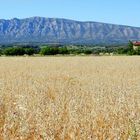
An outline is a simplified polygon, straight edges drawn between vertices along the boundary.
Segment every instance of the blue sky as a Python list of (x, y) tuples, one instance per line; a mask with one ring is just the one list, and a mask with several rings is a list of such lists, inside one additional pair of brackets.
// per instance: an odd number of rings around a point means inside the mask
[(54, 17), (71, 19), (85, 21), (96, 21), (108, 23), (120, 24), (127, 25), (136, 26), (140, 27), (140, 7), (139, 9), (140, 4), (140, 0), (0, 0), (0, 18), (5, 19), (10, 19), (15, 17), (20, 18), (31, 17), (35, 16), (50, 17)]

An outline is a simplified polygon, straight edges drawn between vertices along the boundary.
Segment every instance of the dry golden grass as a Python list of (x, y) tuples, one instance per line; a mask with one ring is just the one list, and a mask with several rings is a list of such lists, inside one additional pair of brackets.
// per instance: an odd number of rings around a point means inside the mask
[(118, 57), (114, 56), (115, 57), (42, 57), (38, 58), (24, 57), (1, 57), (0, 60), (0, 140), (140, 140), (140, 57), (130, 57), (122, 56)]

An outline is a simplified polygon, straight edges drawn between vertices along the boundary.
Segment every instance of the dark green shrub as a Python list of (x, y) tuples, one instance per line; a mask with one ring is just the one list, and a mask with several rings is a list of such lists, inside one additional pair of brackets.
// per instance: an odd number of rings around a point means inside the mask
[(57, 48), (45, 47), (46, 48), (42, 48), (40, 52), (41, 55), (55, 55), (59, 53), (59, 49)]
[(3, 53), (8, 56), (18, 56), (19, 55), (20, 56), (25, 54), (25, 50), (22, 48), (15, 47), (11, 48), (6, 48)]
[(25, 54), (30, 55), (31, 55), (35, 54), (35, 50), (32, 48), (25, 48), (24, 51), (25, 49)]
[(136, 55), (140, 55), (140, 49), (139, 47), (136, 51), (135, 49)]
[(88, 55), (88, 54), (92, 54), (92, 51), (90, 50), (85, 50), (84, 53)]
[(0, 57), (3, 53), (3, 50), (1, 48), (0, 51)]
[(68, 49), (65, 47), (61, 47), (63, 48), (59, 48), (59, 54), (64, 54), (62, 55), (66, 54), (69, 54), (70, 53)]

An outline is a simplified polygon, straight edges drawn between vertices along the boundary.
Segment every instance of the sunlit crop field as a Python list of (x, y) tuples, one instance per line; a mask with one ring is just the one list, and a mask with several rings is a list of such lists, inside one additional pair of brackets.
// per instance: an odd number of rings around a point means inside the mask
[(132, 57), (123, 56), (93, 57), (82, 57), (77, 57), (0, 57), (0, 140), (140, 140), (140, 57), (136, 56)]

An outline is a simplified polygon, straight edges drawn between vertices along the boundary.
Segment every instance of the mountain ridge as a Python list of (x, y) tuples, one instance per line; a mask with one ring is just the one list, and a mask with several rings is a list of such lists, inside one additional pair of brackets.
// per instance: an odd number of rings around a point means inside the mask
[(33, 17), (22, 18), (18, 18), (16, 17), (4, 19), (5, 18), (0, 19), (0, 20), (4, 20), (9, 21), (16, 19), (14, 20), (22, 20), (31, 19), (38, 18), (51, 19), (65, 20), (78, 22), (85, 23), (99, 23), (112, 25), (116, 25), (129, 27), (140, 28), (139, 26), (135, 26), (124, 24), (111, 23), (107, 22), (94, 21), (88, 20), (83, 21), (82, 19), (82, 21), (73, 19), (62, 18), (52, 17), (45, 17), (35, 16), (31, 16)]
[(19, 18), (7, 19), (0, 19), (0, 43), (9, 43), (20, 42), (18, 43), (27, 42), (32, 42), (61, 43), (70, 43), (68, 44), (77, 43), (91, 44), (102, 43), (127, 43), (129, 39), (130, 40), (139, 40), (140, 38), (140, 27), (135, 27), (126, 25), (122, 25), (107, 23), (91, 21), (78, 21), (69, 19), (59, 18), (55, 18), (35, 17), (29, 17), (31, 18), (17, 19)]

